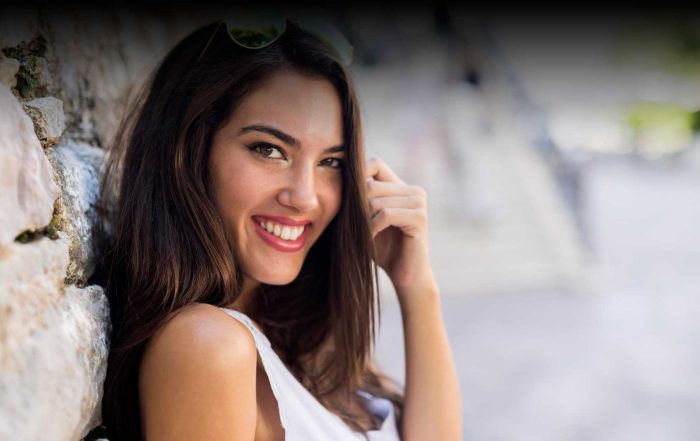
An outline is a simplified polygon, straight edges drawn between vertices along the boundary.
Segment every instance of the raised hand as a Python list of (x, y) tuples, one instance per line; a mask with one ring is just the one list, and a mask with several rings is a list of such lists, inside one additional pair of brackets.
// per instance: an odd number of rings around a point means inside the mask
[(402, 180), (380, 159), (370, 159), (366, 165), (366, 181), (368, 201), (371, 217), (370, 222), (376, 256), (376, 262), (388, 275), (400, 296), (409, 292), (419, 292), (428, 288), (434, 288), (436, 285), (429, 258), (427, 200), (426, 192), (421, 187), (407, 184)]

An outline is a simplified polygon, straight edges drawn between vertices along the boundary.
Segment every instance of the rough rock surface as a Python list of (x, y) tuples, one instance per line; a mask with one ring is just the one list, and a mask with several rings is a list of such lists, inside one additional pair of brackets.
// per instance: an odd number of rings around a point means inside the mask
[(24, 106), (26, 111), (34, 123), (36, 133), (41, 142), (44, 147), (52, 146), (58, 142), (65, 129), (65, 118), (63, 110), (63, 102), (53, 97), (44, 97), (42, 98), (37, 98), (28, 102)]
[(94, 270), (93, 250), (91, 244), (91, 234), (95, 219), (94, 208), (99, 192), (99, 183), (103, 162), (104, 150), (86, 144), (70, 141), (66, 141), (53, 148), (49, 153), (49, 158), (53, 165), (59, 179), (62, 195), (59, 207), (59, 220), (57, 228), (68, 233), (71, 242), (70, 247), (70, 262), (67, 270), (66, 283), (84, 283)]
[(81, 139), (96, 142), (105, 147), (109, 146), (117, 129), (120, 119), (126, 110), (128, 100), (134, 97), (135, 93), (173, 41), (171, 34), (182, 27), (172, 25), (170, 18), (163, 16), (158, 17), (138, 16), (126, 10), (117, 13), (92, 11), (86, 13), (78, 11), (58, 13), (54, 16), (55, 24), (55, 38), (49, 50), (57, 59), (57, 79), (62, 86), (60, 98), (64, 101), (66, 115), (75, 122), (74, 129)]
[(99, 404), (106, 366), (108, 323), (108, 308), (101, 287), (79, 289), (74, 286), (63, 287), (63, 279), (68, 263), (68, 237), (61, 232), (56, 241), (45, 238), (26, 244), (14, 243), (4, 248), (0, 261), (0, 440), (77, 440), (99, 421)]
[[(28, 9), (0, 14), (0, 228), (0, 440), (78, 441), (101, 422), (100, 403), (108, 350), (109, 318), (107, 301), (100, 287), (81, 288), (93, 271), (91, 236), (93, 205), (98, 194), (103, 152), (107, 151), (127, 103), (167, 50), (186, 33), (200, 25), (218, 19), (218, 13), (202, 11), (185, 15), (151, 15), (108, 9), (51, 10), (51, 15)], [(27, 113), (34, 115), (39, 137)], [(19, 234), (25, 243), (15, 241)], [(92, 147), (79, 141), (106, 148)]]
[(58, 188), (54, 182), (50, 165), (34, 132), (33, 124), (9, 89), (0, 83), (0, 107), (4, 116), (0, 119), (0, 162), (2, 169), (0, 176), (0, 247), (12, 241), (23, 231), (40, 229), (48, 225), (51, 220), (55, 201), (58, 195)]

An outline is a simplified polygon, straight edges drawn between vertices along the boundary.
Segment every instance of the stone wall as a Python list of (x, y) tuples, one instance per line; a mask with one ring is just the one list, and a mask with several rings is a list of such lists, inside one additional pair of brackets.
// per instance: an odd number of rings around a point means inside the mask
[(140, 13), (125, 11), (82, 11), (27, 10), (0, 12), (0, 440), (27, 440), (78, 441), (101, 423), (100, 403), (109, 345), (109, 307), (102, 288), (86, 284), (95, 267), (91, 236), (99, 180), (106, 151), (130, 97), (170, 46), (196, 25), (209, 20), (208, 13)]

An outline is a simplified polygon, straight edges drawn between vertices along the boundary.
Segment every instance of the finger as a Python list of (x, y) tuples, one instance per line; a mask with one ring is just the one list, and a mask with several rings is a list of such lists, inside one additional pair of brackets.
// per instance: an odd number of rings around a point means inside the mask
[(379, 181), (404, 183), (404, 181), (399, 178), (392, 169), (388, 167), (384, 161), (378, 158), (373, 158), (368, 160), (366, 164), (366, 178), (373, 178)]
[(370, 225), (373, 238), (382, 231), (392, 226), (399, 228), (405, 234), (410, 237), (418, 237), (427, 225), (427, 212), (423, 209), (397, 208), (383, 208), (376, 213), (370, 220)]
[(425, 200), (419, 196), (415, 195), (410, 195), (408, 196), (390, 196), (373, 198), (369, 200), (370, 214), (372, 216), (381, 209), (388, 208), (421, 208), (425, 206)]
[(425, 192), (419, 187), (402, 183), (378, 181), (371, 178), (366, 182), (367, 194), (368, 198), (387, 196), (414, 195), (423, 195)]

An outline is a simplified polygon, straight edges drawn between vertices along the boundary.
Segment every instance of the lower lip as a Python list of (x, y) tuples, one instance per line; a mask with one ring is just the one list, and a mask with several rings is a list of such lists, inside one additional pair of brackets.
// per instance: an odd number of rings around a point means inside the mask
[(308, 235), (309, 225), (305, 225), (303, 233), (295, 240), (284, 240), (270, 233), (257, 222), (253, 220), (255, 230), (262, 239), (269, 245), (279, 251), (286, 252), (295, 252), (301, 250), (304, 246)]

